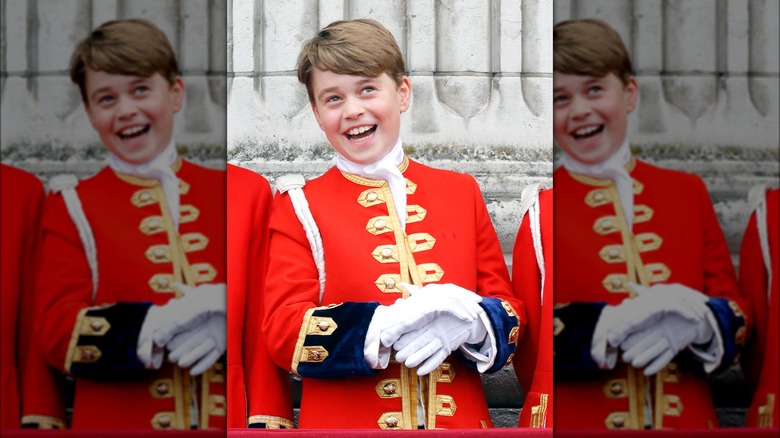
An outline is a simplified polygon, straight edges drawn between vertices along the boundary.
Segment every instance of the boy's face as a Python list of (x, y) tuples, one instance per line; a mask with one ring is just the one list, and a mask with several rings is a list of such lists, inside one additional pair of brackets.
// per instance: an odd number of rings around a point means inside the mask
[(554, 104), (554, 140), (569, 156), (585, 164), (598, 164), (609, 158), (621, 145), (625, 139), (627, 127), (627, 115), (635, 109), (638, 93), (638, 84), (633, 76), (626, 85), (613, 73), (600, 77), (560, 73), (556, 71), (553, 76), (554, 84), (553, 96)]
[(178, 76), (172, 86), (159, 72), (147, 77), (124, 75), (86, 69), (85, 86), (87, 97), (85, 107), (91, 123), (99, 135), (102, 142), (109, 150), (123, 160), (133, 164), (143, 164), (149, 162), (162, 152), (171, 140), (174, 114), (181, 108), (184, 95), (184, 84)]
[(400, 85), (396, 86), (395, 82), (386, 72), (375, 78), (353, 75), (341, 74), (313, 69), (311, 85), (315, 102), (311, 105), (317, 121), (335, 150), (351, 161), (360, 164), (368, 164), (376, 162), (387, 154), (397, 142), (399, 135), (401, 114), (408, 109), (411, 96), (411, 82), (405, 77)]

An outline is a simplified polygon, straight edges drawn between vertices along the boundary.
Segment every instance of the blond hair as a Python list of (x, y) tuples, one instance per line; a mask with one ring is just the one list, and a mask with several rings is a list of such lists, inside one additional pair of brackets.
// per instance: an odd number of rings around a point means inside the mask
[(178, 65), (175, 54), (164, 32), (146, 19), (128, 19), (108, 21), (92, 31), (89, 36), (79, 42), (75, 48), (70, 61), (70, 77), (79, 87), (83, 102), (87, 102), (85, 75), (87, 68), (108, 73), (146, 77), (159, 73), (172, 85), (179, 74)]
[(355, 19), (338, 21), (331, 23), (321, 30), (315, 36), (304, 43), (297, 61), (297, 73), (299, 81), (306, 85), (310, 101), (314, 103), (312, 84), (312, 73), (314, 69), (333, 72), (338, 74), (357, 75), (367, 77), (376, 77), (385, 72), (394, 80), (397, 86), (401, 84), (406, 71), (403, 56), (392, 34), (380, 23), (371, 19)]

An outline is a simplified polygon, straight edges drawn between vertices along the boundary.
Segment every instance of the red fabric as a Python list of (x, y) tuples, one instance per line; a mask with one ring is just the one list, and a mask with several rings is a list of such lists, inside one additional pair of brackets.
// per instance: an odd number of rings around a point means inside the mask
[(545, 273), (544, 285), (541, 284), (541, 275), (531, 233), (529, 214), (525, 215), (520, 226), (513, 251), (513, 266), (512, 281), (515, 294), (523, 303), (526, 309), (528, 321), (526, 333), (520, 342), (513, 362), (518, 379), (525, 394), (525, 400), (519, 418), (519, 427), (544, 427), (551, 428), (553, 424), (553, 362), (552, 348), (553, 258), (553, 189), (539, 193), (538, 203), (542, 249)]
[[(96, 242), (100, 285), (93, 303), (91, 274), (78, 233), (60, 194), (52, 195), (47, 201), (43, 220), (44, 238), (44, 257), (38, 281), (41, 310), (39, 316), (40, 346), (49, 364), (64, 369), (77, 315), (84, 308), (118, 302), (149, 302), (162, 305), (175, 295), (173, 280), (189, 284), (226, 282), (225, 259), (225, 173), (205, 168), (183, 161), (179, 170), (182, 217), (177, 234), (166, 216), (157, 219), (169, 230), (146, 234), (140, 229), (144, 219), (163, 215), (160, 202), (164, 197), (159, 181), (120, 176), (107, 167), (93, 177), (79, 183), (77, 190)], [(120, 375), (115, 381), (99, 381), (77, 377), (72, 422), (72, 428), (107, 428), (150, 429), (155, 413), (175, 418), (172, 427), (190, 428), (183, 418), (188, 408), (189, 374), (165, 361), (162, 369), (143, 379), (124, 381)], [(224, 404), (224, 367), (219, 363), (202, 377), (197, 377), (199, 399), (203, 394), (202, 386), (207, 386), (210, 396), (204, 399), (199, 412), (217, 412), (208, 416), (209, 427), (225, 428), (225, 416), (219, 414), (219, 406)], [(169, 291), (155, 292), (153, 275), (173, 275)], [(146, 254), (156, 245), (166, 248), (171, 256), (167, 261), (154, 261)], [(172, 379), (166, 382), (171, 389), (165, 396), (154, 396), (153, 392), (160, 379)], [(183, 242), (200, 235), (206, 238), (204, 246), (187, 246)], [(144, 205), (134, 205), (131, 199), (140, 199), (142, 191), (152, 195)], [(171, 260), (179, 257), (183, 268), (177, 273)], [(199, 266), (205, 274), (210, 266), (212, 275), (194, 273)], [(181, 244), (181, 255), (172, 243)]]
[[(749, 311), (738, 290), (734, 271), (727, 246), (705, 186), (697, 176), (655, 167), (637, 160), (630, 174), (635, 182), (634, 206), (637, 213), (631, 236), (624, 242), (619, 230), (600, 235), (596, 227), (604, 217), (623, 215), (614, 186), (610, 181), (583, 177), (575, 178), (564, 167), (555, 171), (555, 238), (554, 297), (556, 304), (572, 302), (604, 302), (616, 305), (629, 295), (627, 289), (610, 293), (608, 275), (628, 274), (627, 262), (609, 259), (608, 251), (614, 244), (625, 254), (632, 254), (633, 248), (638, 248), (638, 266), (648, 268), (655, 267), (656, 277), (648, 273), (649, 283), (681, 283), (710, 296), (731, 299), (744, 313)], [(556, 418), (555, 429), (590, 428), (602, 429), (612, 424), (609, 415), (621, 416), (627, 428), (635, 421), (639, 422), (643, 397), (638, 386), (643, 380), (639, 370), (627, 367), (619, 360), (615, 370), (601, 373), (598, 378), (590, 380), (564, 381), (556, 378), (554, 389), (556, 396), (556, 410), (567, 414)], [(707, 379), (704, 373), (681, 369), (674, 371), (666, 370), (652, 378), (663, 379), (657, 386), (652, 381), (650, 391), (656, 402), (653, 412), (665, 414), (654, 420), (655, 428), (710, 428), (718, 425)], [(602, 199), (602, 205), (589, 206), (586, 200)], [(611, 393), (612, 384), (625, 390), (616, 394)], [(653, 248), (654, 237), (660, 238), (660, 246)], [(632, 406), (630, 400), (635, 396), (638, 403)]]
[(292, 422), (292, 403), (288, 372), (277, 367), (269, 358), (261, 332), (262, 298), (268, 255), (268, 220), (270, 216), (272, 195), (267, 181), (255, 172), (228, 164), (227, 168), (228, 200), (227, 230), (228, 236), (228, 368), (228, 427), (241, 428), (247, 425), (247, 402), (249, 415), (263, 415), (283, 418)]
[[(408, 209), (420, 211), (419, 215), (410, 214), (405, 234), (427, 233), (437, 240), (431, 249), (420, 249), (412, 254), (416, 264), (435, 263), (443, 270), (442, 283), (454, 283), (480, 294), (502, 298), (510, 302), (520, 316), (522, 330), (525, 325), (524, 312), (519, 301), (512, 297), (508, 275), (499, 243), (477, 184), (473, 178), (458, 173), (436, 170), (410, 161), (403, 174), (410, 182), (407, 189)], [(381, 245), (395, 245), (394, 232), (373, 235), (368, 230), (377, 218), (388, 217), (396, 212), (386, 204), (391, 195), (386, 183), (359, 178), (352, 181), (333, 168), (320, 177), (306, 183), (305, 194), (322, 236), (327, 274), (322, 304), (377, 301), (388, 306), (401, 297), (400, 292), (384, 293), (375, 283), (382, 274), (399, 274), (399, 262), (381, 263), (371, 254)], [(267, 284), (265, 333), (271, 355), (279, 366), (290, 367), (305, 311), (318, 306), (318, 275), (304, 230), (293, 210), (289, 195), (275, 197), (271, 223), (271, 256)], [(403, 407), (405, 397), (388, 398), (380, 396), (382, 379), (400, 379), (400, 365), (392, 364), (376, 376), (334, 379), (304, 379), (299, 424), (301, 428), (380, 428), (382, 414), (411, 415)], [(446, 362), (450, 363), (455, 377), (450, 384), (444, 376), (433, 381), (437, 394), (451, 396), (457, 408), (453, 416), (436, 416), (436, 428), (477, 428), (491, 424), (479, 374), (467, 368), (452, 355)], [(377, 204), (364, 206), (359, 203), (370, 191), (380, 196)], [(406, 398), (408, 409), (414, 409), (416, 402)]]
[(743, 371), (747, 380), (755, 391), (752, 403), (746, 415), (746, 426), (780, 428), (780, 398), (780, 384), (778, 380), (780, 345), (780, 270), (778, 262), (780, 258), (780, 216), (779, 212), (780, 196), (780, 189), (775, 189), (766, 193), (766, 213), (769, 249), (771, 262), (771, 287), (768, 283), (769, 274), (766, 269), (758, 235), (756, 211), (751, 217), (744, 236), (740, 253), (740, 286), (744, 295), (751, 303), (755, 318), (755, 329), (753, 333), (753, 340), (743, 356)]
[(44, 196), (43, 186), (35, 176), (18, 169), (2, 164), (0, 185), (2, 189), (1, 242), (2, 279), (1, 286), (2, 308), (1, 377), (3, 400), (0, 412), (0, 429), (17, 428), (20, 424), (20, 414), (51, 417), (64, 422), (65, 415), (62, 389), (36, 347), (34, 321), (33, 316), (35, 305), (34, 292), (35, 271), (39, 260), (39, 225)]

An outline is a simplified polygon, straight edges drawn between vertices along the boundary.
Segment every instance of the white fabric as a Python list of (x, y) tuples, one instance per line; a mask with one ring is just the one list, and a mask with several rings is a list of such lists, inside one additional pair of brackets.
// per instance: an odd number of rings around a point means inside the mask
[(92, 303), (95, 303), (98, 286), (99, 278), (97, 258), (97, 249), (93, 233), (90, 225), (86, 217), (77, 192), (75, 189), (78, 184), (78, 179), (75, 175), (69, 174), (55, 176), (50, 180), (49, 185), (50, 190), (55, 193), (61, 193), (67, 210), (77, 229), (84, 249), (88, 264), (90, 268), (92, 284)]
[(629, 229), (632, 229), (634, 213), (633, 212), (634, 202), (633, 185), (632, 180), (626, 169), (631, 157), (630, 149), (626, 138), (618, 149), (611, 156), (601, 163), (593, 164), (585, 164), (564, 153), (563, 163), (563, 167), (574, 173), (584, 174), (595, 178), (606, 179), (613, 181), (617, 189), (622, 207), (624, 216), (628, 224)]
[(393, 313), (399, 311), (398, 307), (380, 305), (375, 310), (373, 317), (369, 324), (364, 344), (364, 361), (373, 369), (384, 369), (388, 366), (390, 357), (392, 350), (390, 346), (385, 346), (380, 342), (380, 338), (383, 328), (391, 326), (397, 315)]
[(318, 273), (319, 289), (319, 298), (318, 303), (321, 303), (326, 281), (326, 274), (324, 256), (324, 248), (320, 232), (311, 212), (310, 208), (303, 191), (305, 184), (305, 180), (303, 176), (299, 174), (291, 174), (278, 177), (275, 183), (277, 190), (281, 193), (288, 193), (290, 197), (295, 212), (304, 229), (307, 239), (309, 243)]
[(748, 195), (748, 204), (750, 211), (755, 213), (756, 219), (756, 226), (765, 270), (767, 277), (767, 286), (766, 301), (768, 306), (770, 300), (772, 280), (772, 263), (769, 245), (766, 204), (766, 194), (768, 187), (765, 183), (752, 187)]
[(188, 331), (180, 333), (173, 337), (166, 347), (169, 352), (169, 360), (182, 368), (189, 368), (192, 376), (200, 375), (214, 365), (225, 352), (226, 348), (226, 314), (217, 314), (212, 316), (204, 323)]
[(637, 368), (644, 368), (643, 373), (647, 376), (654, 375), (668, 365), (680, 351), (694, 344), (708, 344), (713, 337), (714, 333), (712, 328), (706, 319), (690, 320), (676, 314), (669, 314), (657, 323), (641, 331), (633, 333), (621, 344), (621, 348), (624, 352), (622, 356), (624, 361)]
[(176, 162), (177, 154), (173, 137), (163, 151), (147, 163), (141, 164), (134, 164), (126, 162), (110, 151), (108, 161), (109, 167), (115, 171), (147, 179), (154, 179), (160, 181), (164, 192), (169, 213), (177, 230), (179, 224), (180, 204), (179, 181), (171, 167)]
[(402, 229), (405, 229), (407, 214), (406, 208), (407, 204), (406, 185), (406, 179), (397, 167), (403, 162), (404, 154), (400, 137), (393, 148), (383, 157), (374, 163), (368, 164), (360, 164), (352, 162), (339, 153), (337, 153), (336, 162), (336, 167), (340, 170), (345, 172), (362, 176), (367, 178), (387, 181), (393, 197), (393, 200), (397, 215), (401, 223)]
[(163, 308), (163, 306), (153, 305), (148, 310), (140, 331), (137, 343), (136, 353), (139, 360), (147, 369), (158, 369), (161, 367), (165, 351), (164, 347), (156, 345), (154, 341), (155, 328), (165, 325), (166, 316), (166, 312)]
[(529, 215), (529, 222), (533, 245), (538, 267), (540, 271), (541, 282), (540, 287), (541, 302), (544, 302), (544, 286), (546, 273), (544, 259), (541, 236), (539, 196), (539, 192), (548, 188), (544, 183), (537, 183), (526, 187), (521, 193), (520, 210), (521, 208), (520, 219), (520, 224), (527, 212)]
[(454, 316), (445, 314), (438, 317), (425, 326), (402, 335), (400, 339), (393, 344), (393, 348), (397, 350), (396, 359), (400, 362), (404, 362), (407, 367), (418, 367), (417, 374), (421, 376), (426, 375), (435, 370), (451, 353), (459, 348), (464, 344), (481, 344), (487, 336), (487, 331), (480, 318), (470, 321), (465, 321)]

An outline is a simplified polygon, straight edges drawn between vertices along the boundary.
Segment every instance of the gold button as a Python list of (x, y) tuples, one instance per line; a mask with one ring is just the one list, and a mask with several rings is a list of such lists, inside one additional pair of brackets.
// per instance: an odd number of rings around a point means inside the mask
[(617, 289), (622, 288), (623, 284), (623, 282), (622, 278), (618, 277), (614, 277), (613, 279), (612, 277), (612, 284), (615, 289)]
[(594, 198), (596, 201), (600, 201), (604, 199), (604, 195), (603, 192), (599, 191), (594, 194)]
[(328, 330), (330, 328), (330, 324), (329, 323), (325, 321), (322, 321), (318, 323), (318, 326), (319, 330), (324, 332)]
[(90, 324), (90, 328), (95, 332), (99, 332), (103, 327), (103, 323), (100, 321), (99, 321), (95, 320), (97, 321), (92, 321)]
[(378, 195), (376, 192), (372, 191), (367, 194), (367, 200), (371, 202), (372, 202), (378, 199)]
[(398, 423), (398, 419), (394, 416), (388, 416), (385, 421), (386, 425), (391, 428), (397, 427)]
[(165, 250), (162, 248), (156, 248), (154, 251), (154, 257), (158, 259), (160, 259), (164, 257), (165, 255)]
[(159, 220), (155, 219), (151, 219), (148, 223), (149, 228), (153, 230), (158, 228), (160, 225)]
[(396, 393), (396, 386), (392, 383), (388, 383), (384, 385), (383, 390), (386, 395), (392, 395)]
[(374, 227), (378, 230), (381, 230), (385, 228), (386, 224), (385, 220), (381, 219), (377, 219), (374, 223)]
[(318, 360), (320, 357), (320, 353), (316, 351), (310, 351), (309, 354), (309, 359), (312, 360)]
[(625, 424), (625, 419), (622, 415), (618, 415), (613, 417), (612, 421), (613, 425), (617, 428), (622, 428)]
[(612, 258), (617, 258), (619, 255), (619, 250), (616, 248), (610, 248), (608, 252), (609, 257)]
[(609, 218), (607, 218), (602, 220), (602, 224), (603, 228), (607, 229), (611, 229), (613, 226), (613, 220)]
[(148, 201), (151, 197), (150, 193), (146, 191), (142, 191), (140, 195), (140, 200), (143, 201)]
[(81, 357), (82, 361), (92, 361), (94, 357), (93, 352), (90, 350), (82, 350), (81, 353)]
[(160, 277), (158, 280), (158, 286), (163, 289), (164, 289), (168, 288), (169, 284), (169, 283), (168, 279), (164, 277)]
[(158, 383), (156, 386), (156, 390), (159, 396), (160, 395), (167, 395), (169, 391), (169, 386), (165, 383)]
[(389, 259), (392, 257), (393, 253), (391, 249), (389, 248), (385, 248), (381, 250), (380, 254), (383, 259)]
[(386, 289), (391, 289), (395, 288), (396, 282), (394, 278), (389, 277), (384, 279), (384, 282)]
[(159, 424), (162, 428), (168, 428), (171, 424), (171, 418), (166, 415), (162, 415), (164, 416), (160, 416), (158, 420)]
[(610, 386), (610, 392), (614, 395), (619, 395), (623, 392), (623, 388), (622, 384), (615, 382), (617, 383), (612, 383)]

